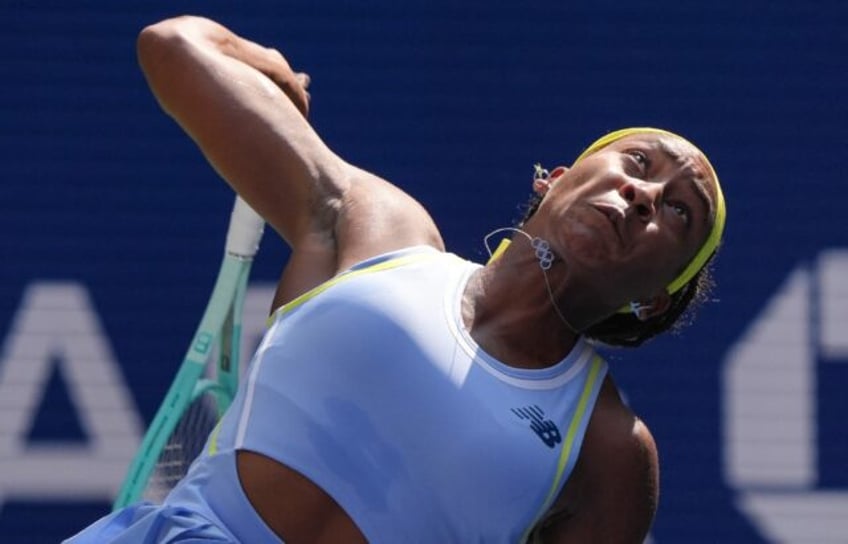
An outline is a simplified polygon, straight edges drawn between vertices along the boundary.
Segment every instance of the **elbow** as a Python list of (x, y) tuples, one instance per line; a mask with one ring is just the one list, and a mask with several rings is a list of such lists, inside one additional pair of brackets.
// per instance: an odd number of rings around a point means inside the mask
[(145, 74), (149, 75), (152, 69), (164, 59), (168, 51), (179, 41), (181, 34), (180, 30), (182, 17), (168, 19), (145, 27), (139, 34), (136, 44), (136, 49), (139, 63)]
[(153, 75), (178, 57), (177, 53), (187, 49), (199, 34), (199, 30), (203, 27), (204, 19), (193, 16), (180, 16), (166, 19), (143, 28), (139, 34), (136, 43), (136, 48), (139, 64), (149, 80)]
[(146, 27), (141, 31), (137, 39), (136, 46), (136, 50), (139, 64), (145, 75), (149, 78), (155, 66), (160, 64), (173, 40), (175, 34), (175, 30), (171, 20), (167, 20)]

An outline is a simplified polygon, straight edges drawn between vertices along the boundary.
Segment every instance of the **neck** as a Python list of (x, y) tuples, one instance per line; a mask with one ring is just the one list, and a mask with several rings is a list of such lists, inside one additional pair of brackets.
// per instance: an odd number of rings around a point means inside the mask
[(561, 262), (545, 272), (540, 266), (536, 248), (523, 236), (518, 236), (508, 252), (473, 275), (465, 291), (462, 305), (465, 324), (474, 340), (489, 353), (510, 366), (526, 368), (544, 368), (557, 363), (569, 353), (580, 334), (555, 301), (564, 300), (554, 287), (564, 267)]

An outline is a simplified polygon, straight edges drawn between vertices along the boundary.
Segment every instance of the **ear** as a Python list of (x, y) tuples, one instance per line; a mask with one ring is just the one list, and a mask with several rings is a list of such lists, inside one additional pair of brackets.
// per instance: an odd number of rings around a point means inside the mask
[(535, 193), (541, 196), (545, 196), (552, 184), (556, 182), (560, 177), (568, 171), (567, 167), (559, 166), (550, 172), (547, 178), (536, 177), (533, 181), (533, 189)]
[(669, 309), (671, 302), (671, 297), (665, 290), (646, 301), (640, 301), (633, 304), (635, 317), (641, 321), (646, 321), (652, 318), (663, 314)]
[(551, 182), (555, 182), (558, 178), (565, 174), (569, 169), (563, 166), (558, 166), (551, 171), (549, 178)]

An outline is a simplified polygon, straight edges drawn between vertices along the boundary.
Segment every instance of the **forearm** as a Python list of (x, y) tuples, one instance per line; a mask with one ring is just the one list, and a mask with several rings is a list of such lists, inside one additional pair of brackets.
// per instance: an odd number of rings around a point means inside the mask
[[(278, 52), (241, 38), (215, 22), (200, 18), (180, 17), (148, 27), (140, 34), (138, 46), (140, 62), (151, 88), (162, 106), (196, 142), (211, 164), (232, 187), (294, 248), (295, 261), (309, 260), (307, 264), (293, 266), (298, 270), (308, 270), (309, 282), (322, 275), (330, 275), (354, 263), (391, 250), (425, 243), (442, 248), (441, 238), (429, 215), (414, 199), (383, 179), (348, 164), (327, 148), (304, 117), (309, 98), (297, 75)], [(285, 292), (299, 292), (305, 282), (295, 281), (296, 287)], [(317, 262), (326, 273), (316, 273), (313, 265)]]
[[(307, 115), (308, 105), (305, 92), (299, 82), (293, 78), (293, 72), (283, 56), (275, 49), (266, 47), (237, 35), (217, 22), (205, 18), (192, 16), (182, 16), (163, 21), (145, 28), (140, 34), (138, 42), (139, 59), (145, 73), (151, 76), (168, 51), (185, 51), (192, 49), (199, 51), (214, 51), (240, 62), (256, 70), (269, 79), (287, 95), (295, 94), (289, 97), (301, 113)], [(151, 78), (151, 82), (155, 84), (155, 79)]]
[(215, 169), (240, 194), (291, 243), (317, 228), (332, 229), (332, 220), (321, 227), (315, 227), (315, 217), (330, 217), (323, 210), (342, 194), (346, 180), (345, 164), (328, 150), (305, 120), (309, 97), (297, 77), (279, 52), (242, 38), (215, 22), (197, 17), (178, 17), (144, 28), (138, 39), (139, 60), (150, 87), (160, 104), (194, 140)]

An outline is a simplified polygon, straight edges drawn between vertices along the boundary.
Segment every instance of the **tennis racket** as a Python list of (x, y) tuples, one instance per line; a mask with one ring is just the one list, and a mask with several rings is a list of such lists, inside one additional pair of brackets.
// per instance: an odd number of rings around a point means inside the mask
[(183, 361), (136, 454), (113, 506), (117, 509), (142, 499), (160, 502), (186, 472), (190, 464), (202, 450), (207, 437), (234, 397), (238, 383), (242, 309), (250, 270), (264, 227), (264, 221), (238, 196), (232, 211), (226, 239), (226, 251), (209, 301)]

